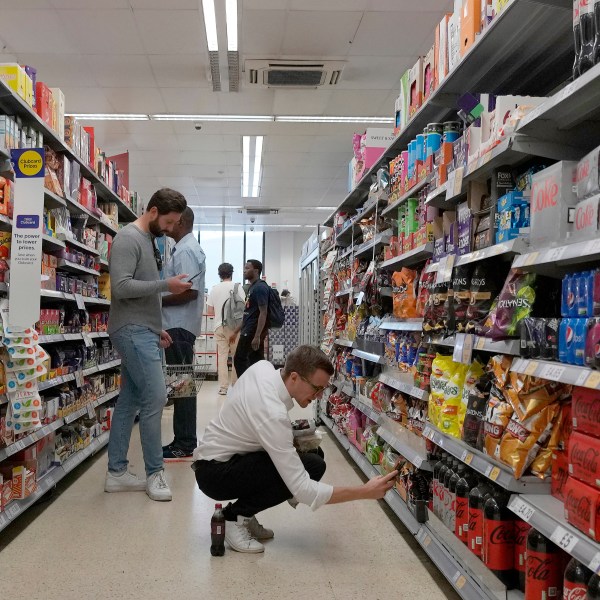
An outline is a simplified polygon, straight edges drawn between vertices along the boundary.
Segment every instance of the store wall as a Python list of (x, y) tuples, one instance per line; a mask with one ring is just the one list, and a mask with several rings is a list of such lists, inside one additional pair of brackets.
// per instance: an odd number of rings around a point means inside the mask
[(299, 299), (299, 261), (302, 251), (302, 247), (313, 231), (299, 232), (282, 231), (265, 233), (265, 251), (264, 270), (268, 283), (276, 283), (279, 292), (285, 288), (289, 289), (295, 299)]

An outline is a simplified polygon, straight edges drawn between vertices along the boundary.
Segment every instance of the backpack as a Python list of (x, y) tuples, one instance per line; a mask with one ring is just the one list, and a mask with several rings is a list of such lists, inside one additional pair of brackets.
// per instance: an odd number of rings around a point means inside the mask
[(276, 329), (280, 328), (284, 325), (285, 315), (281, 302), (280, 297), (276, 289), (269, 286), (268, 316), (267, 322), (269, 329)]
[(231, 330), (235, 330), (242, 322), (245, 308), (245, 301), (241, 300), (238, 292), (240, 284), (235, 282), (233, 289), (229, 291), (229, 297), (222, 306), (222, 323)]

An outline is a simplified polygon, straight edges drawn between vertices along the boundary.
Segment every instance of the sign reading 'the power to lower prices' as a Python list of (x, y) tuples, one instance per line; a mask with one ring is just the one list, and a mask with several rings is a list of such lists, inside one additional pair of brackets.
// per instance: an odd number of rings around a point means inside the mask
[(45, 154), (42, 148), (11, 150), (11, 157), (15, 172), (14, 198), (9, 297), (9, 325), (14, 328), (25, 328), (33, 326), (39, 319), (40, 315), (41, 262), (42, 246), (45, 163)]

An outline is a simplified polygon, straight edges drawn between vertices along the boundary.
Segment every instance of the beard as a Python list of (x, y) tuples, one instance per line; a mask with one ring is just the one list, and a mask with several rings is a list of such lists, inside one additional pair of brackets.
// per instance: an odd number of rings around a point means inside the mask
[(159, 225), (159, 217), (157, 217), (157, 218), (149, 223), (149, 230), (152, 235), (156, 237), (159, 237), (163, 235), (163, 232)]

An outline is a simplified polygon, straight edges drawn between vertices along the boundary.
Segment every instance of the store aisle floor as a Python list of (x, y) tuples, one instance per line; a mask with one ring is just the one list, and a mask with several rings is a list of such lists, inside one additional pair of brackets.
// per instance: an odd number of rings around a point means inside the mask
[[(105, 450), (91, 464), (83, 465), (59, 487), (50, 501), (31, 509), (0, 535), (0, 567), (3, 597), (32, 600), (129, 599), (157, 600), (199, 598), (222, 600), (269, 600), (289, 597), (295, 600), (349, 600), (405, 598), (433, 600), (458, 597), (408, 533), (400, 532), (385, 512), (383, 503), (364, 501), (324, 507), (313, 513), (306, 505), (293, 510), (287, 503), (259, 515), (260, 522), (275, 530), (275, 539), (267, 543), (265, 554), (245, 555), (227, 549), (224, 558), (210, 557), (210, 518), (215, 504), (198, 490), (189, 463), (168, 464), (167, 474), (175, 499), (169, 503), (152, 502), (144, 493), (107, 494), (102, 491), (107, 458)], [(357, 485), (362, 480), (329, 435), (323, 445), (328, 464), (325, 480), (335, 485)], [(220, 401), (215, 383), (205, 382), (199, 397), (199, 432), (218, 409)], [(133, 436), (130, 458), (138, 474), (143, 471), (137, 427)], [(163, 441), (170, 441), (172, 410), (166, 410), (163, 420)]]

